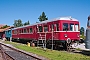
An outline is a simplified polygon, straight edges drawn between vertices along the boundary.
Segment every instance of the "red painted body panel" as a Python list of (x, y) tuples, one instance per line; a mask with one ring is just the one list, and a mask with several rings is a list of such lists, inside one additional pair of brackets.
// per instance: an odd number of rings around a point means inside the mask
[[(69, 23), (79, 24), (79, 22), (78, 21), (74, 21), (62, 20), (58, 20), (56, 21), (48, 22), (46, 23), (38, 24), (38, 27), (40, 25), (44, 26), (45, 25), (49, 26), (48, 27), (48, 32), (46, 34), (46, 38), (47, 40), (51, 40), (52, 38), (52, 32), (50, 26), (50, 25), (58, 23), (59, 25), (58, 29), (59, 27), (59, 31), (56, 31), (56, 26), (54, 26), (54, 33), (53, 31), (54, 40), (67, 40), (67, 38), (70, 38), (72, 40), (78, 40), (81, 38), (76, 35), (80, 35), (80, 34), (79, 30), (78, 32), (74, 31), (63, 31), (63, 26), (62, 28), (64, 22), (65, 23), (71, 24)], [(30, 26), (19, 28), (12, 30), (12, 38), (26, 39), (29, 39), (38, 40), (40, 36), (39, 34), (43, 34), (42, 35), (46, 33), (42, 32), (39, 32), (38, 34), (37, 29), (38, 31), (37, 26), (37, 25), (34, 25)], [(13, 34), (14, 30), (29, 29), (31, 26), (33, 29), (33, 33), (21, 33)], [(63, 35), (67, 34), (67, 37), (66, 37)], [(27, 31), (28, 31), (29, 30), (27, 30)]]
[[(67, 40), (67, 38), (70, 38), (72, 40), (79, 40), (80, 36), (78, 36), (79, 34), (79, 32), (61, 32), (59, 36), (59, 39), (63, 40)], [(65, 37), (65, 34), (67, 34), (67, 37)], [(78, 35), (77, 36), (77, 34), (78, 34)]]

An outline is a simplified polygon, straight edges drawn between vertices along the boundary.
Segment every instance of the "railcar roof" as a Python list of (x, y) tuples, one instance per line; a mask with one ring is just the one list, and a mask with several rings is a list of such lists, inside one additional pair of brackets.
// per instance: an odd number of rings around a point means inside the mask
[(36, 25), (49, 22), (55, 21), (62, 20), (75, 21), (79, 21), (77, 19), (73, 18), (70, 16), (68, 17), (60, 17), (53, 19), (44, 21), (37, 23), (30, 25), (28, 25), (20, 27), (14, 28), (13, 31), (15, 29), (22, 28), (30, 26)]

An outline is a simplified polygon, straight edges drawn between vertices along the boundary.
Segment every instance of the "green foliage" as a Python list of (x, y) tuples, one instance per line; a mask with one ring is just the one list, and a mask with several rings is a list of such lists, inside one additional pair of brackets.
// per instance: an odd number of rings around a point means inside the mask
[(22, 20), (20, 19), (16, 20), (14, 20), (14, 25), (13, 23), (14, 27), (18, 27), (23, 26)]
[(74, 53), (70, 53), (65, 51), (61, 51), (53, 50), (46, 49), (46, 51), (42, 50), (44, 49), (33, 47), (28, 47), (27, 45), (23, 45), (18, 43), (12, 42), (8, 42), (6, 41), (4, 42), (12, 45), (17, 48), (21, 49), (25, 51), (33, 53), (47, 58), (50, 60), (90, 60), (90, 56), (87, 56), (82, 54)]
[(47, 18), (44, 12), (41, 13), (43, 14), (38, 17), (40, 18), (38, 18), (40, 22), (47, 20), (48, 20), (48, 16)]
[(80, 48), (76, 48), (76, 50), (82, 50)]
[(80, 39), (81, 38), (85, 39), (86, 37), (84, 35), (80, 35)]
[(28, 22), (26, 22), (22, 25), (26, 26), (24, 25), (30, 25), (29, 20)]
[(81, 27), (80, 30), (80, 38), (81, 38), (85, 39), (84, 32), (85, 31), (84, 27)]
[(14, 25), (13, 23), (14, 27), (18, 27), (28, 25), (30, 25), (29, 21), (24, 23), (25, 24), (23, 24), (21, 19), (17, 19), (19, 20), (14, 20)]
[(80, 30), (80, 35), (84, 35), (84, 27), (81, 27)]
[(11, 27), (7, 25), (4, 26), (0, 28), (1, 29), (5, 29), (3, 28)]

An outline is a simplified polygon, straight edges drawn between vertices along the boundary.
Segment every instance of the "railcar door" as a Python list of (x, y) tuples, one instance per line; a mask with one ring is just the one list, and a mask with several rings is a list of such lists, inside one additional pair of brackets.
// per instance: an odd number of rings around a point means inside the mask
[(35, 28), (35, 37), (37, 41), (38, 39), (38, 25), (36, 25)]
[(37, 26), (34, 26), (33, 35), (35, 40), (37, 40)]

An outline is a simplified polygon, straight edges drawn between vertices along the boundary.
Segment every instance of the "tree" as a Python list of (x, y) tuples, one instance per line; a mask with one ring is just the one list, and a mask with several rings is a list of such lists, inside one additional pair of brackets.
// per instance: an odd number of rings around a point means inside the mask
[(26, 22), (22, 25), (26, 26), (24, 25), (30, 25), (29, 20), (28, 22)]
[(41, 13), (43, 14), (38, 17), (40, 18), (38, 18), (40, 22), (47, 20), (48, 20), (48, 16), (47, 18), (44, 12)]
[(80, 30), (80, 38), (86, 39), (85, 38), (84, 32), (85, 33), (84, 27), (81, 27)]
[(14, 25), (13, 23), (14, 27), (17, 27), (17, 20), (14, 20)]
[(23, 26), (22, 20), (20, 18), (18, 21), (18, 27)]
[(80, 35), (84, 35), (84, 27), (81, 27), (80, 30)]
[(14, 20), (14, 25), (13, 23), (14, 27), (18, 27), (23, 26), (22, 21), (21, 19), (17, 19), (19, 20)]

